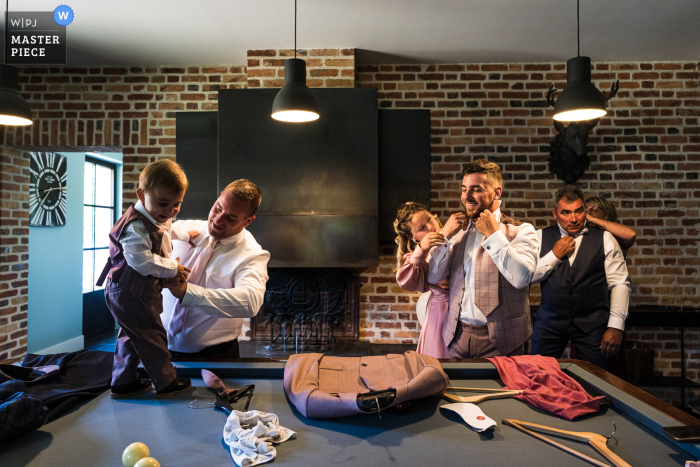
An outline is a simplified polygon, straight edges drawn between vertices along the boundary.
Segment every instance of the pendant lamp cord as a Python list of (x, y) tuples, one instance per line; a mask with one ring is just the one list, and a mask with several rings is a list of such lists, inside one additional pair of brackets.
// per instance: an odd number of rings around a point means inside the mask
[(577, 0), (577, 54), (580, 58), (580, 28), (579, 9), (579, 0)]
[(296, 38), (297, 34), (297, 0), (295, 0), (295, 29), (294, 33), (295, 39), (295, 58), (296, 60), (297, 46)]
[(9, 12), (8, 14), (9, 8), (9, 0), (6, 0), (6, 12), (5, 17), (6, 23), (4, 39), (4, 54), (3, 58), (4, 58), (3, 64), (6, 64), (7, 48), (7, 37), (8, 27), (9, 19), (8, 21)]

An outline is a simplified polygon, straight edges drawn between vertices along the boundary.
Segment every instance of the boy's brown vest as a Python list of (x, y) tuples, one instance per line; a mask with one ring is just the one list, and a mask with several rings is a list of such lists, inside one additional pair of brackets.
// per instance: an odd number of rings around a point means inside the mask
[(107, 277), (114, 283), (118, 283), (122, 273), (127, 264), (123, 254), (123, 248), (119, 241), (119, 239), (123, 231), (130, 222), (137, 219), (142, 221), (148, 231), (152, 246), (151, 250), (155, 255), (163, 256), (161, 249), (163, 235), (161, 230), (153, 224), (135, 209), (133, 203), (121, 218), (117, 222), (113, 227), (109, 234), (109, 250), (110, 256), (96, 284), (101, 287)]

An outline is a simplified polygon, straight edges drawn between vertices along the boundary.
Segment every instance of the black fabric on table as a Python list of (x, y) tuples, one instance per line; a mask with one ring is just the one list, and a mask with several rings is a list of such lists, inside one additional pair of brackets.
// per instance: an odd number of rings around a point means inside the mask
[[(113, 359), (114, 355), (110, 352), (81, 350), (77, 352), (48, 355), (26, 354), (20, 366), (0, 364), (0, 384), (6, 383), (6, 400), (15, 397), (23, 402), (14, 406), (13, 412), (7, 414), (19, 420), (23, 417), (37, 421), (37, 417), (31, 414), (35, 404), (28, 402), (37, 399), (45, 408), (44, 418), (38, 425), (25, 423), (21, 427), (32, 426), (32, 430), (38, 428), (45, 422), (53, 420), (70, 410), (81, 400), (93, 398), (110, 388)], [(11, 434), (12, 438), (30, 431), (22, 429)], [(27, 396), (16, 396), (17, 392)], [(11, 389), (14, 394), (8, 394)], [(15, 411), (22, 410), (21, 414)], [(0, 442), (5, 441), (0, 437)]]
[(10, 380), (0, 384), (0, 443), (13, 439), (40, 427), (45, 423), (48, 410), (41, 402), (38, 398), (26, 393), (26, 387), (24, 383), (18, 380)]

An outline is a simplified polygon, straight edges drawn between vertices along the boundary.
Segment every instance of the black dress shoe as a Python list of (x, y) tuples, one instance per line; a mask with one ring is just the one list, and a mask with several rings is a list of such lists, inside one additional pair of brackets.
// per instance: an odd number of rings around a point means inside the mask
[(186, 377), (178, 376), (172, 383), (162, 390), (156, 392), (156, 398), (167, 398), (179, 394), (186, 392), (192, 388), (192, 384), (190, 379)]
[(146, 378), (137, 380), (131, 383), (120, 385), (111, 386), (111, 398), (116, 399), (125, 398), (148, 391), (152, 388), (151, 380)]

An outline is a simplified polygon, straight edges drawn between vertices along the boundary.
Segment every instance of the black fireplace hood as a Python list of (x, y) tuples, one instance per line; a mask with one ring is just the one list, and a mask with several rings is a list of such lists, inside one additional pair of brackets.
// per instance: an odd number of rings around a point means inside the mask
[[(216, 195), (230, 182), (243, 178), (256, 182), (262, 193), (262, 203), (254, 221), (248, 228), (262, 247), (271, 253), (270, 267), (373, 267), (378, 265), (378, 173), (377, 90), (373, 88), (312, 89), (321, 110), (321, 118), (317, 121), (299, 124), (279, 122), (269, 117), (277, 89), (220, 90), (219, 95), (218, 128), (218, 155), (215, 168), (208, 164), (192, 164), (181, 158), (179, 126), (178, 130), (178, 159), (192, 180), (199, 172), (208, 179), (211, 193), (205, 196), (210, 201), (198, 203), (198, 217), (188, 206), (196, 207), (188, 193), (179, 218), (197, 217), (205, 218)], [(196, 152), (204, 147), (190, 148)]]
[(177, 161), (184, 167), (190, 181), (190, 186), (179, 215), (180, 219), (205, 219), (220, 191), (232, 181), (245, 177), (257, 184), (262, 191), (262, 203), (254, 221), (248, 228), (262, 247), (271, 253), (270, 267), (340, 267), (361, 268), (377, 266), (379, 253), (392, 254), (394, 250), (393, 218), (400, 203), (414, 201), (430, 205), (430, 118), (428, 110), (377, 110), (377, 88), (346, 88), (342, 89), (312, 89), (321, 109), (321, 119), (301, 124), (277, 122), (269, 116), (277, 89), (223, 90), (219, 91), (219, 112), (176, 112)]

